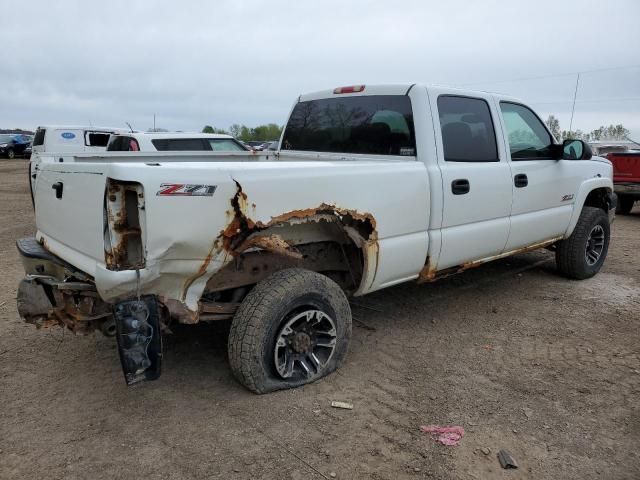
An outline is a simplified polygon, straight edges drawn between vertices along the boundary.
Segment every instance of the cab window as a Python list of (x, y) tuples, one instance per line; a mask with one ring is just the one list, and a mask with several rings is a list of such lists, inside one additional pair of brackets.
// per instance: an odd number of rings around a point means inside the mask
[(438, 98), (438, 107), (445, 160), (451, 162), (499, 162), (495, 132), (493, 123), (488, 103), (483, 99), (449, 95), (443, 95)]
[(200, 138), (190, 138), (168, 139), (155, 139), (151, 141), (155, 148), (159, 151), (198, 151), (209, 150), (208, 145)]
[(411, 99), (405, 95), (366, 95), (325, 98), (300, 102), (296, 104), (291, 114), (284, 133), (281, 149), (288, 150), (358, 154), (416, 156), (416, 147)]
[(509, 147), (512, 160), (553, 159), (551, 150), (553, 143), (553, 138), (547, 130), (542, 122), (533, 111), (523, 105), (507, 102), (501, 102), (500, 106), (508, 136)]

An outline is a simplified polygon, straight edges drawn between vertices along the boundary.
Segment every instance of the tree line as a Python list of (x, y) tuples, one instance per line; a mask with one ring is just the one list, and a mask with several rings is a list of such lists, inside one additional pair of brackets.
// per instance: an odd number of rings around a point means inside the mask
[(274, 123), (270, 123), (265, 125), (261, 125), (254, 127), (247, 127), (246, 125), (232, 124), (227, 130), (209, 125), (205, 125), (202, 130), (202, 133), (209, 133), (228, 134), (242, 141), (272, 141), (279, 140), (283, 127)]
[(556, 139), (560, 141), (567, 139), (580, 139), (586, 141), (615, 140), (626, 140), (630, 132), (621, 124), (605, 126), (601, 126), (589, 132), (584, 132), (578, 129), (573, 131), (569, 130), (562, 130), (558, 119), (554, 115), (550, 115), (545, 122)]

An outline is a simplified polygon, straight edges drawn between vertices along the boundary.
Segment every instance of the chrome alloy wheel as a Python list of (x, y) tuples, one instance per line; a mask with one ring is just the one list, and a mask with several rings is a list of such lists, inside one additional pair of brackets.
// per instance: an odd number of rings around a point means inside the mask
[(336, 330), (334, 321), (326, 314), (320, 310), (310, 309), (293, 315), (289, 320), (284, 323), (277, 335), (274, 351), (274, 360), (276, 369), (281, 378), (288, 379), (295, 377), (305, 377), (309, 379), (318, 376), (331, 359), (336, 346)]
[(586, 261), (589, 266), (592, 266), (596, 264), (600, 258), (604, 250), (605, 242), (605, 233), (604, 228), (600, 225), (595, 225), (589, 234), (586, 245), (585, 254)]

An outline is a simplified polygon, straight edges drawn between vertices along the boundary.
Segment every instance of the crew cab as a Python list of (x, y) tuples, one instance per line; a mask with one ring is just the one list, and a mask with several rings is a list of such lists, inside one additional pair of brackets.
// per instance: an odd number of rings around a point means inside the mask
[(27, 273), (18, 290), (18, 310), (25, 321), (40, 325), (61, 325), (81, 334), (98, 329), (115, 336), (127, 385), (159, 377), (162, 354), (161, 336), (172, 322), (193, 323), (231, 319), (228, 349), (230, 367), (238, 381), (257, 394), (316, 381), (339, 367), (345, 359), (352, 330), (348, 296), (359, 296), (404, 282), (431, 282), (502, 257), (545, 247), (554, 251), (559, 272), (570, 279), (585, 279), (597, 274), (605, 261), (616, 203), (610, 161), (592, 156), (588, 145), (579, 140), (556, 141), (535, 112), (519, 100), (500, 94), (415, 85), (357, 85), (302, 95), (295, 101), (275, 155), (253, 155), (248, 152), (113, 152), (61, 156), (59, 162), (41, 164), (34, 190), (37, 231), (35, 237), (16, 242)]
[(112, 135), (107, 146), (106, 150), (110, 152), (121, 151), (140, 151), (144, 152), (167, 151), (247, 151), (248, 149), (230, 135), (222, 134), (190, 133), (174, 132), (127, 132)]

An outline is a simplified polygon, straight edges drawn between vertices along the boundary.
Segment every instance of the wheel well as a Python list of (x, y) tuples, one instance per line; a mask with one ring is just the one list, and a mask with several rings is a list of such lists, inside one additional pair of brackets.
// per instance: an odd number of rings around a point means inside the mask
[(607, 213), (610, 207), (609, 202), (609, 190), (603, 187), (592, 190), (588, 195), (585, 201), (584, 206), (596, 207), (602, 209)]
[(237, 252), (231, 260), (210, 278), (204, 291), (202, 301), (207, 302), (240, 302), (254, 285), (277, 271), (289, 268), (302, 268), (323, 274), (335, 281), (346, 293), (352, 293), (359, 288), (365, 274), (367, 249), (368, 242), (375, 241), (375, 232), (370, 222), (347, 215), (342, 216), (325, 212), (291, 222), (278, 223), (251, 234), (243, 242), (248, 248)]

